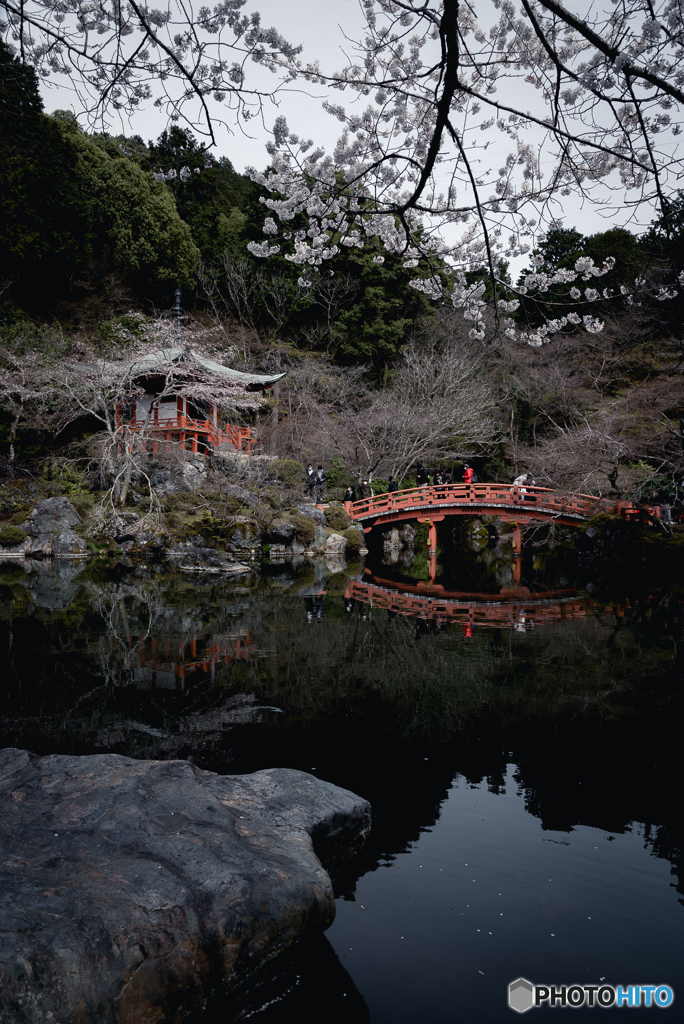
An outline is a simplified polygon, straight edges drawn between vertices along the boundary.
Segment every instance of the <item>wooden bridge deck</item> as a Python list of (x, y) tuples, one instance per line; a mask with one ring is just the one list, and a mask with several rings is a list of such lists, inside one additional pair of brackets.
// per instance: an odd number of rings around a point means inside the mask
[(522, 523), (535, 519), (552, 520), (569, 525), (581, 523), (602, 511), (617, 513), (632, 511), (632, 503), (611, 501), (590, 495), (563, 492), (535, 486), (517, 487), (505, 484), (478, 483), (423, 486), (379, 495), (346, 504), (348, 513), (353, 520), (362, 524), (366, 533), (375, 525), (414, 518), (425, 520), (438, 521), (449, 515), (492, 515)]

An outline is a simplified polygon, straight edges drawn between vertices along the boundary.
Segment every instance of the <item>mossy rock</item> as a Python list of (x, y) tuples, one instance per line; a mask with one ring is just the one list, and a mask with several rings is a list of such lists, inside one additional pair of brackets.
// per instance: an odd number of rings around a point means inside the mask
[(261, 539), (261, 532), (258, 524), (244, 518), (234, 522), (226, 530), (226, 545), (230, 551), (237, 552), (246, 548), (252, 548), (260, 543)]
[(262, 489), (259, 493), (260, 501), (269, 506), (272, 510), (279, 511), (283, 506), (283, 500), (281, 495), (275, 486), (270, 486)]
[(6, 484), (0, 485), (0, 518), (5, 519), (10, 518), (10, 521), (18, 525), (24, 521), (32, 503), (26, 497), (17, 487)]
[(236, 515), (246, 507), (240, 499), (233, 495), (224, 495), (218, 507), (220, 508), (222, 514), (229, 516)]
[(325, 512), (326, 525), (336, 532), (342, 532), (350, 527), (351, 520), (341, 505), (331, 505), (323, 511)]
[(347, 543), (347, 550), (351, 552), (358, 551), (360, 548), (365, 546), (365, 539), (362, 530), (352, 527), (344, 531), (343, 535)]
[(188, 511), (196, 509), (206, 505), (207, 501), (207, 497), (199, 492), (189, 492), (178, 492), (168, 495), (163, 501), (164, 507), (170, 511)]
[(27, 538), (27, 533), (18, 526), (7, 523), (0, 528), (0, 544), (3, 546), (14, 546), (22, 543)]
[(295, 514), (289, 517), (295, 527), (295, 536), (298, 541), (303, 544), (310, 544), (314, 542), (316, 530), (314, 520), (305, 515)]
[(175, 532), (181, 530), (184, 525), (183, 519), (177, 513), (171, 512), (167, 512), (164, 517), (164, 522), (167, 529), (171, 532)]
[(304, 487), (306, 480), (306, 474), (305, 467), (300, 463), (295, 460), (277, 460), (270, 464), (270, 473), (275, 476), (286, 486), (295, 489)]
[(91, 493), (81, 493), (70, 498), (72, 505), (78, 514), (82, 519), (86, 519), (94, 507), (96, 496)]

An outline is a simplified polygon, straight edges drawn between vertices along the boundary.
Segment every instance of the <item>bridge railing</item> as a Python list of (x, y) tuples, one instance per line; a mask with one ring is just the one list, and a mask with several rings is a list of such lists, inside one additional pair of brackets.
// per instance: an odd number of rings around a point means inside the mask
[(576, 596), (549, 600), (548, 596), (530, 595), (523, 597), (509, 596), (500, 600), (468, 600), (466, 596), (458, 598), (448, 595), (431, 597), (387, 589), (360, 581), (351, 581), (344, 596), (345, 600), (354, 599), (375, 608), (391, 611), (403, 616), (426, 620), (436, 620), (444, 624), (461, 622), (495, 627), (508, 626), (518, 629), (528, 628), (535, 623), (566, 621), (583, 618), (592, 613), (595, 606), (592, 600)]
[(493, 508), (518, 509), (522, 514), (526, 510), (536, 509), (551, 514), (575, 514), (581, 516), (591, 516), (601, 509), (615, 508), (615, 504), (607, 505), (605, 500), (591, 495), (572, 493), (534, 486), (516, 486), (506, 484), (478, 483), (422, 486), (378, 495), (348, 504), (349, 516), (356, 521), (403, 511), (421, 509), (438, 511), (440, 506), (447, 507), (473, 505), (473, 513), (483, 506)]

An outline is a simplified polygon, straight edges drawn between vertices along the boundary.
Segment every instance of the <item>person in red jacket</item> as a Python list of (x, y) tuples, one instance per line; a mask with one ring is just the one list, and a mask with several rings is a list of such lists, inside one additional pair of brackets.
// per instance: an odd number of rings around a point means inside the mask
[(467, 463), (464, 467), (464, 483), (468, 484), (472, 483), (473, 475), (473, 470)]

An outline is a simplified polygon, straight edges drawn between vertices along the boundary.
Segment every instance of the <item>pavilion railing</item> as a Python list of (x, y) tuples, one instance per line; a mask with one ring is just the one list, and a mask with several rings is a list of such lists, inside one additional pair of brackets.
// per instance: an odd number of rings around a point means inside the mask
[[(197, 451), (198, 435), (204, 436), (211, 447), (216, 448), (225, 443), (240, 451), (250, 452), (252, 447), (256, 442), (251, 436), (250, 427), (236, 427), (226, 423), (225, 428), (216, 427), (212, 421), (195, 419), (184, 415), (177, 415), (173, 417), (159, 418), (148, 423), (146, 428), (154, 439), (176, 440), (170, 435), (180, 435), (180, 441), (183, 446), (189, 441), (193, 449)], [(120, 425), (137, 432), (145, 426), (145, 419), (125, 420)]]

